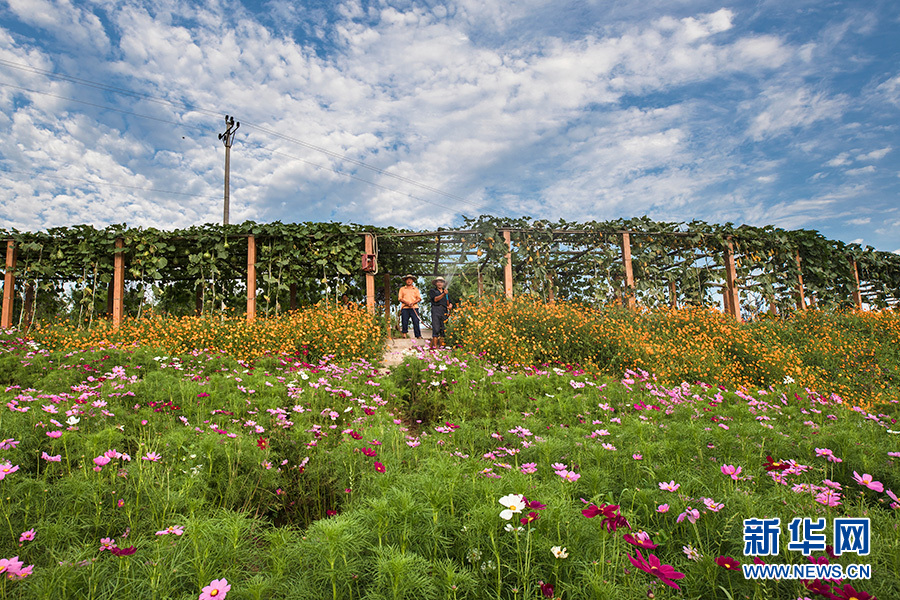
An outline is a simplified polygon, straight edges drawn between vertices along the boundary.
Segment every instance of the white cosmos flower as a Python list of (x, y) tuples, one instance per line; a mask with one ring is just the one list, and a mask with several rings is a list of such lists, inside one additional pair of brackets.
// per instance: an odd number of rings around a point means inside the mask
[(561, 559), (566, 559), (569, 555), (566, 548), (558, 546), (551, 547), (551, 551), (556, 558)]
[(80, 418), (77, 417), (73, 415), (67, 419), (66, 423), (71, 426), (73, 426), (80, 422)]
[(521, 494), (510, 494), (499, 499), (500, 504), (506, 508), (500, 513), (500, 517), (505, 520), (510, 520), (514, 514), (521, 513), (525, 506), (525, 502)]

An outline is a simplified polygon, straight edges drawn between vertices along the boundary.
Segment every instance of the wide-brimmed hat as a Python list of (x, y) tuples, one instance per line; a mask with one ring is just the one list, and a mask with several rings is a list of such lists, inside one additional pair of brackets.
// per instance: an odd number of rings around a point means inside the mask
[(413, 275), (409, 274), (405, 275), (404, 275), (402, 279), (405, 281), (408, 279), (412, 279), (415, 280), (415, 278)]
[(445, 279), (443, 277), (439, 276), (433, 279), (433, 282), (441, 281), (446, 283)]

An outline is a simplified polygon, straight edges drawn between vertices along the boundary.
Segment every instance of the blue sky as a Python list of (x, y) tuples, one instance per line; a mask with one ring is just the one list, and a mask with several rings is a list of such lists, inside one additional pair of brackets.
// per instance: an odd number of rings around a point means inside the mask
[(757, 1), (753, 2), (508, 0), (293, 2), (279, 0), (186, 2), (174, 0), (3, 0), (0, 9), (0, 224), (30, 230), (80, 223), (180, 227), (220, 221), (224, 150), (217, 138), (227, 113), (242, 121), (232, 152), (231, 220), (284, 221), (331, 220), (417, 228), (458, 225), (462, 215), (492, 214), (578, 221), (647, 215), (658, 220), (726, 222), (817, 229), (828, 237), (900, 251), (900, 10), (896, 2)]

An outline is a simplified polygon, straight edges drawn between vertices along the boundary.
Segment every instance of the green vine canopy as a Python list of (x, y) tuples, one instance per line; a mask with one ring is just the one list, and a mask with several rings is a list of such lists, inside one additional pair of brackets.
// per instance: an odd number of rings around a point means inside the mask
[[(727, 248), (731, 248), (741, 309), (748, 317), (769, 310), (786, 313), (799, 308), (798, 294), (806, 294), (802, 306), (887, 308), (900, 304), (900, 255), (828, 239), (814, 231), (687, 222), (656, 222), (646, 217), (582, 223), (482, 216), (464, 219), (462, 227), (427, 232), (337, 223), (244, 223), (226, 226), (210, 224), (172, 231), (115, 224), (102, 229), (81, 225), (30, 232), (0, 229), (0, 236), (12, 243), (0, 245), (7, 266), (9, 249), (13, 247), (16, 302), (14, 322), (20, 323), (26, 310), (32, 311), (29, 319), (63, 315), (88, 321), (110, 310), (115, 253), (123, 253), (125, 269), (124, 313), (137, 317), (147, 310), (177, 315), (226, 309), (245, 310), (248, 240), (252, 235), (256, 246), (256, 307), (263, 317), (347, 294), (355, 303), (366, 301), (366, 284), (360, 261), (368, 233), (377, 259), (375, 303), (380, 305), (402, 274), (413, 273), (426, 285), (432, 276), (445, 275), (455, 299), (504, 292), (504, 270), (512, 263), (512, 293), (573, 300), (597, 306), (631, 297), (643, 306), (719, 304), (726, 284)], [(623, 232), (629, 233), (632, 278), (628, 277), (623, 256)]]

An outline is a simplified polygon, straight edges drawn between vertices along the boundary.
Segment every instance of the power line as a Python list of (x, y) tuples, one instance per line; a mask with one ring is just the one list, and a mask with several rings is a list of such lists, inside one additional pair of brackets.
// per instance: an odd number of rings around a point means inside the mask
[[(261, 148), (273, 154), (281, 155), (310, 165), (317, 168), (331, 171), (337, 174), (389, 192), (396, 193), (417, 200), (421, 201), (458, 213), (463, 212), (456, 208), (452, 207), (405, 192), (388, 187), (334, 168), (326, 166), (289, 154), (259, 146)], [(103, 109), (174, 125), (201, 129), (200, 125), (195, 125), (173, 121), (93, 103), (51, 93), (35, 90), (12, 84), (0, 82), (0, 86), (5, 86), (29, 92), (67, 100)], [(123, 186), (107, 183), (107, 185), (122, 187), (131, 187), (138, 190), (179, 194), (179, 192), (168, 192), (164, 190), (156, 190), (131, 186)], [(250, 126), (254, 129), (281, 137), (285, 137), (260, 127)], [(482, 210), (481, 206), (469, 201), (464, 201), (477, 210)], [(76, 180), (72, 181), (82, 181), (92, 184), (105, 185), (100, 182), (95, 182), (88, 180)], [(182, 194), (188, 196), (207, 197), (188, 194)], [(335, 156), (340, 159), (340, 154)], [(55, 177), (61, 180), (65, 178)], [(44, 177), (54, 177), (48, 175)]]
[(200, 126), (187, 123), (178, 122), (133, 112), (108, 106), (77, 99), (48, 92), (36, 90), (13, 84), (0, 81), (0, 86), (12, 88), (28, 92), (47, 96), (87, 105), (97, 108), (114, 111), (120, 113), (169, 124), (200, 129)]
[[(461, 196), (444, 191), (440, 189), (404, 176), (396, 174), (353, 158), (304, 141), (243, 120), (243, 125), (301, 146), (356, 165), (375, 172), (381, 175), (395, 179), (479, 209), (478, 205)], [(101, 90), (149, 100), (157, 103), (164, 104), (219, 117), (220, 113), (212, 110), (198, 107), (184, 103), (176, 102), (148, 94), (136, 92), (90, 80), (59, 73), (33, 66), (0, 59), (0, 64), (8, 67), (38, 74)], [(75, 101), (90, 105), (97, 106), (92, 103), (69, 99)], [(115, 109), (110, 109), (129, 114), (137, 114)], [(180, 125), (182, 124), (162, 120), (160, 121)], [(147, 117), (156, 120), (161, 120), (151, 117)]]
[(4, 169), (4, 172), (11, 173), (17, 173), (30, 176), (38, 175), (44, 178), (85, 183), (92, 185), (115, 187), (134, 190), (177, 195), (207, 199), (215, 199), (217, 198), (199, 194), (194, 194), (169, 190), (163, 190), (155, 188), (149, 188), (137, 186), (133, 186), (102, 181), (96, 181), (85, 179), (48, 175), (36, 169), (32, 171), (26, 171), (14, 169)]
[(451, 211), (454, 213), (462, 212), (457, 209), (417, 196), (378, 184), (349, 173), (338, 170), (334, 168), (318, 164), (308, 160), (275, 150), (268, 150), (270, 153), (282, 156), (305, 163), (317, 168), (334, 172), (339, 175), (365, 183), (383, 190), (401, 195), (437, 206)]

